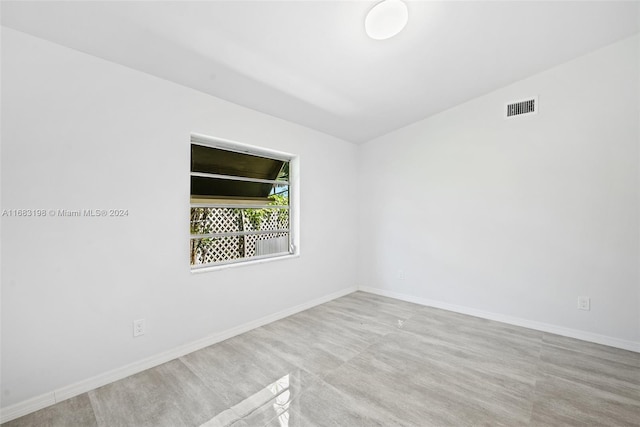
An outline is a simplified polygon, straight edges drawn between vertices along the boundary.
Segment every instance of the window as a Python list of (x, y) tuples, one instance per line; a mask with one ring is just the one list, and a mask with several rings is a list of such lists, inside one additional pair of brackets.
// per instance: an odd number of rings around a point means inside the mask
[(193, 270), (208, 267), (290, 255), (296, 252), (291, 225), (293, 212), (291, 201), (293, 195), (291, 182), (292, 162), (294, 156), (273, 152), (228, 141), (192, 136), (191, 143), (190, 195), (191, 199), (190, 216), (190, 263)]

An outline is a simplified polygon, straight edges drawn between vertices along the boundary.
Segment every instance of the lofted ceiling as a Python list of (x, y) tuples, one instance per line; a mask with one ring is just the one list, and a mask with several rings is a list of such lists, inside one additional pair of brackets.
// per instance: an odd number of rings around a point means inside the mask
[(361, 143), (639, 32), (639, 3), (607, 1), (408, 1), (409, 23), (403, 32), (388, 40), (372, 40), (364, 33), (364, 17), (376, 1), (235, 1), (1, 1), (1, 16), (3, 25), (175, 82), (229, 101), (357, 143)]

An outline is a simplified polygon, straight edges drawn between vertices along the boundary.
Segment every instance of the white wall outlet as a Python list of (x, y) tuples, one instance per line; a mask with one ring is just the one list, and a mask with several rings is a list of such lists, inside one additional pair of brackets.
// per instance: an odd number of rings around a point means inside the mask
[(140, 336), (145, 334), (146, 327), (146, 323), (145, 319), (139, 319), (133, 321), (133, 336), (136, 337)]
[(578, 298), (578, 309), (582, 310), (586, 310), (589, 311), (590, 309), (590, 298), (585, 296), (581, 296), (579, 297)]
[(400, 280), (405, 280), (405, 271), (403, 269), (399, 269), (397, 272), (397, 278)]

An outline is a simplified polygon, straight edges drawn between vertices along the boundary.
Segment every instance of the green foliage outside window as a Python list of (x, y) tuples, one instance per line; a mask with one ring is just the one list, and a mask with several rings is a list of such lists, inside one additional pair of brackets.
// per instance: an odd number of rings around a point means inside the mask
[[(250, 222), (255, 230), (259, 230), (262, 223), (266, 220), (268, 220), (274, 209), (266, 208), (261, 208), (259, 209), (245, 209), (244, 214)], [(266, 205), (273, 206), (288, 206), (288, 196), (280, 194), (275, 194), (268, 197), (271, 201)], [(278, 217), (278, 223), (284, 228), (289, 228), (286, 224), (288, 217), (288, 209), (276, 209)]]

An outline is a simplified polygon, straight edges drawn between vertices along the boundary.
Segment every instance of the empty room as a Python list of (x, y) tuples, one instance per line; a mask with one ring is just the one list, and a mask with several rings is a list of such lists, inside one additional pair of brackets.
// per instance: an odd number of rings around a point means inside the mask
[(0, 1), (1, 34), (0, 422), (3, 427), (46, 426), (74, 427), (519, 426), (640, 426), (640, 1), (427, 1), (405, 0), (303, 1)]

